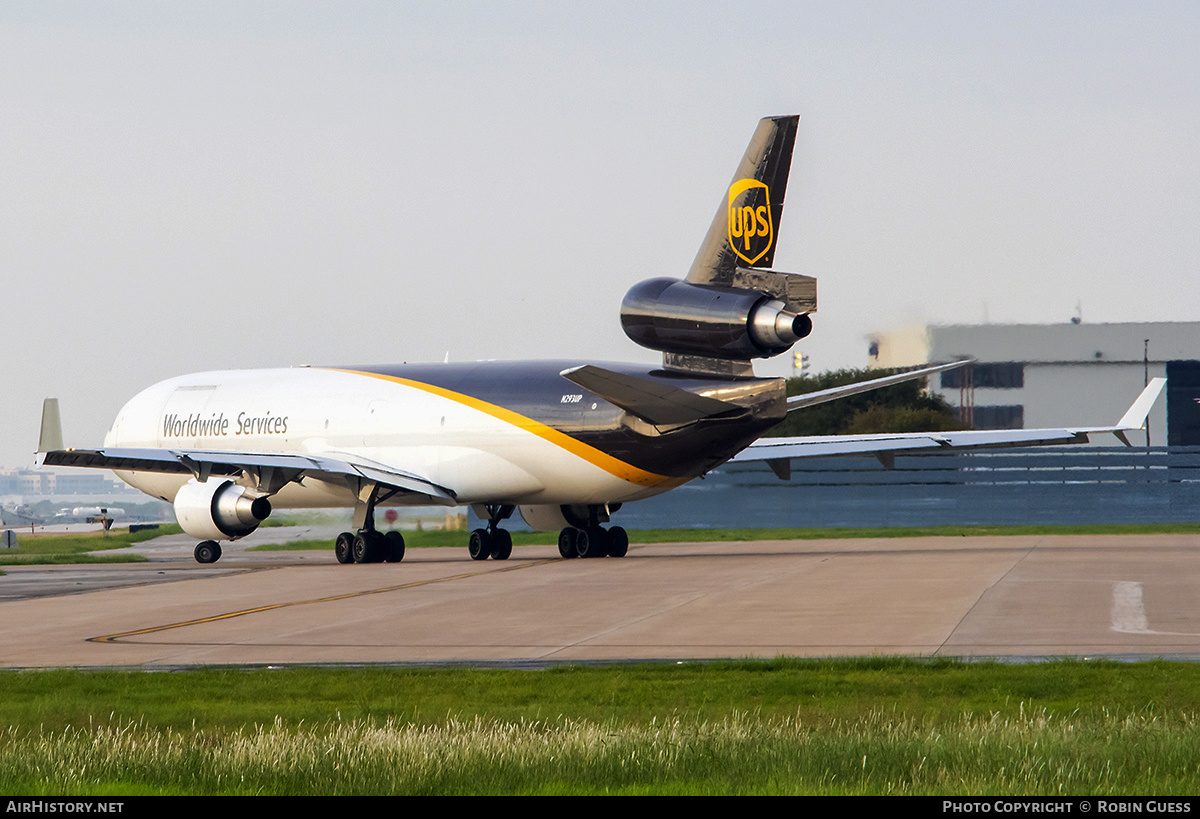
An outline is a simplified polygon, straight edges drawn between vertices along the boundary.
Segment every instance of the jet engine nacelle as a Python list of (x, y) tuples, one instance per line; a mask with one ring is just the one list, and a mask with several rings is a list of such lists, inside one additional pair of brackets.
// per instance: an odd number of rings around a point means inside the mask
[(271, 513), (271, 504), (265, 496), (252, 496), (246, 488), (228, 479), (211, 478), (203, 483), (192, 479), (177, 492), (174, 502), (174, 510), (180, 526), (190, 535), (207, 540), (236, 539), (252, 533)]
[(621, 322), (627, 336), (641, 346), (664, 352), (736, 360), (771, 357), (782, 353), (811, 332), (812, 322), (807, 314), (794, 312), (782, 301), (765, 292), (740, 288), (698, 284), (667, 278), (657, 278), (641, 282), (629, 290), (622, 303)]

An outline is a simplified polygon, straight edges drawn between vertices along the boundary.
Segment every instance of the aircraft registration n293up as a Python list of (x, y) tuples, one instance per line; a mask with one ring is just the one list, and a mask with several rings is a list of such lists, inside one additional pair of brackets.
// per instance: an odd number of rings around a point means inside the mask
[(502, 524), (517, 511), (534, 529), (558, 530), (562, 557), (625, 556), (629, 540), (621, 526), (605, 526), (622, 505), (671, 490), (731, 460), (766, 460), (780, 477), (788, 476), (791, 458), (874, 452), (887, 466), (896, 454), (964, 448), (1086, 442), (1090, 433), (1139, 429), (1164, 382), (1156, 378), (1115, 426), (1105, 427), (759, 439), (789, 411), (959, 366), (959, 361), (788, 399), (782, 378), (755, 378), (752, 361), (782, 354), (810, 332), (817, 305), (815, 279), (772, 269), (798, 122), (796, 115), (761, 119), (685, 279), (653, 278), (629, 289), (619, 315), (628, 338), (663, 355), (661, 367), (569, 361), (314, 367), (206, 372), (174, 378), (149, 387), (123, 406), (99, 450), (63, 449), (56, 400), (46, 399), (39, 452), (44, 465), (107, 468), (144, 493), (171, 503), (184, 530), (200, 540), (194, 555), (202, 564), (220, 559), (220, 542), (249, 535), (277, 508), (353, 506), (355, 531), (338, 535), (334, 550), (340, 563), (400, 561), (405, 551), (401, 534), (377, 532), (373, 516), (380, 505), (469, 505), (489, 523), (468, 536), (473, 559), (507, 559), (513, 544)]

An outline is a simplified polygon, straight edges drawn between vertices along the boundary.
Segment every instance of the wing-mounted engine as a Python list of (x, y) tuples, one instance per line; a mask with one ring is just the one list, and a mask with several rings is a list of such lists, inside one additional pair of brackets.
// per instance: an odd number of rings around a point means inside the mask
[(174, 501), (174, 510), (180, 526), (190, 535), (206, 540), (233, 540), (252, 533), (271, 513), (271, 504), (267, 497), (259, 495), (229, 479), (210, 478), (206, 481), (191, 480), (179, 489)]
[(816, 311), (816, 280), (812, 277), (765, 269), (736, 268), (728, 285), (698, 283), (662, 277), (641, 282), (629, 290), (622, 303), (621, 322), (626, 335), (638, 345), (664, 352), (664, 368), (722, 375), (751, 375), (751, 360), (779, 355), (812, 331), (811, 313)]

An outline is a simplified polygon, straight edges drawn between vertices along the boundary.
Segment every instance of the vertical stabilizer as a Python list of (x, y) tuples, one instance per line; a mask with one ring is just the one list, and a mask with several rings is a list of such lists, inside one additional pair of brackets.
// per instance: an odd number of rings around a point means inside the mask
[(765, 118), (760, 121), (729, 187), (723, 196), (715, 217), (686, 278), (689, 283), (733, 286), (735, 270), (739, 267), (771, 268), (773, 261), (799, 118), (795, 115)]
[(634, 284), (622, 301), (621, 322), (626, 335), (640, 346), (661, 351), (665, 370), (725, 378), (753, 377), (752, 359), (779, 356), (812, 331), (811, 313), (816, 312), (816, 278), (772, 269), (799, 116), (792, 115), (761, 119), (729, 187), (722, 194), (721, 203), (685, 280), (658, 277)]

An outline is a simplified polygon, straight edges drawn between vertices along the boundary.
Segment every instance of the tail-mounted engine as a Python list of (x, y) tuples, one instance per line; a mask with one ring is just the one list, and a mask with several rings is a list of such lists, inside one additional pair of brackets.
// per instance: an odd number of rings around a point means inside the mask
[(175, 514), (180, 525), (188, 534), (201, 539), (224, 540), (236, 539), (252, 533), (271, 513), (271, 505), (267, 497), (253, 495), (249, 489), (230, 480), (210, 477), (206, 482), (191, 480), (177, 492), (174, 503)]
[(755, 268), (737, 268), (729, 285), (699, 284), (663, 277), (640, 282), (628, 291), (621, 306), (621, 324), (628, 337), (641, 346), (663, 352), (666, 368), (692, 371), (713, 369), (704, 365), (706, 359), (744, 363), (749, 370), (749, 360), (779, 355), (812, 331), (811, 313), (816, 311), (816, 280), (811, 277)]
[(752, 359), (778, 356), (811, 331), (810, 314), (816, 311), (816, 279), (772, 270), (798, 124), (797, 115), (767, 117), (760, 121), (715, 214), (685, 280), (654, 279), (637, 284), (625, 296), (620, 317), (626, 333), (636, 344), (663, 352), (664, 369), (715, 376), (753, 376)]

